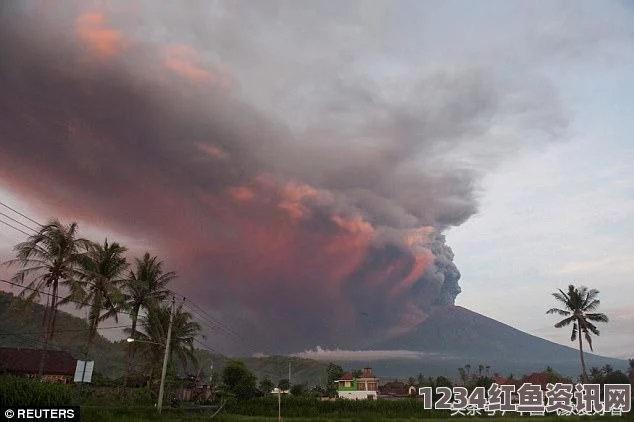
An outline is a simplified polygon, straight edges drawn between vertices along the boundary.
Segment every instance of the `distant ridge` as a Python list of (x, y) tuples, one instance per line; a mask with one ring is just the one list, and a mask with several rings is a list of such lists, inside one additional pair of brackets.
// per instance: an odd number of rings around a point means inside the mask
[[(491, 360), (510, 359), (537, 361), (553, 361), (551, 362), (578, 360), (579, 356), (578, 350), (549, 341), (524, 332), (488, 317), (459, 306), (448, 306), (439, 309), (414, 329), (397, 337), (376, 345), (376, 349), (395, 349), (431, 352), (456, 357), (486, 358)], [(602, 357), (586, 353), (587, 358)]]
[[(542, 369), (549, 365), (566, 372), (579, 373), (579, 354), (578, 350), (549, 341), (524, 332), (488, 317), (459, 306), (448, 306), (439, 309), (414, 329), (397, 337), (375, 344), (372, 348), (376, 350), (410, 350), (435, 353), (440, 357), (466, 362), (478, 361), (511, 369), (516, 367), (526, 370), (531, 368)], [(587, 367), (609, 364), (620, 368), (627, 363), (623, 360), (599, 356), (585, 352)]]

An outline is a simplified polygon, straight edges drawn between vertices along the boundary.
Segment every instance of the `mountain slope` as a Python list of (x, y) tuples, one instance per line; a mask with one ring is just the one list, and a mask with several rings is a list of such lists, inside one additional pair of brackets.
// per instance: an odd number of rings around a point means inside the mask
[[(0, 347), (40, 348), (42, 344), (41, 337), (44, 306), (36, 303), (29, 303), (9, 293), (0, 291)], [(247, 366), (260, 380), (266, 377), (275, 382), (288, 376), (288, 364), (291, 363), (292, 379), (293, 383), (306, 383), (312, 385), (325, 381), (327, 364), (313, 360), (282, 356), (272, 356), (270, 357), (252, 357), (236, 358), (245, 362)], [(58, 309), (56, 323), (56, 333), (50, 345), (51, 349), (68, 351), (75, 359), (82, 359), (88, 326), (85, 320)], [(112, 342), (98, 334), (92, 349), (92, 356), (95, 361), (95, 371), (112, 378), (120, 377), (125, 373), (127, 342)], [(212, 363), (215, 372), (220, 373), (226, 364), (231, 358), (204, 350), (197, 350), (198, 368), (188, 368), (187, 372), (199, 372), (208, 378)], [(120, 325), (110, 320), (102, 323), (100, 327), (110, 327)], [(122, 329), (116, 327), (115, 332)]]
[[(506, 367), (520, 366), (541, 369), (548, 365), (558, 368), (563, 367), (575, 371), (574, 367), (578, 367), (579, 351), (526, 333), (495, 320), (459, 306), (450, 306), (439, 309), (421, 324), (409, 332), (386, 341), (376, 344), (373, 348), (379, 350), (411, 350), (435, 353), (437, 357), (427, 359), (453, 359), (465, 361), (479, 361)], [(586, 360), (588, 367), (609, 364), (620, 367), (626, 362), (618, 359), (608, 358), (586, 353)]]
[[(42, 322), (44, 311), (44, 306), (36, 303), (30, 303), (9, 293), (0, 291), (0, 346), (7, 347), (18, 347), (39, 349), (42, 345)], [(48, 346), (54, 350), (63, 350), (69, 352), (75, 359), (82, 359), (89, 325), (83, 320), (58, 309), (56, 317), (55, 333), (52, 341)], [(99, 334), (94, 341), (92, 349), (92, 357), (95, 361), (95, 371), (112, 376), (120, 376), (125, 371), (125, 348), (120, 344), (111, 342)], [(121, 325), (113, 321), (102, 322), (101, 327), (108, 327)]]

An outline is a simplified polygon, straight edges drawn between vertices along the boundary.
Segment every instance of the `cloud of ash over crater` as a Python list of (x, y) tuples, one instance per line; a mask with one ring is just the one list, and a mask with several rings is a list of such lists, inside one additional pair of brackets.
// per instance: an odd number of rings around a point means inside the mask
[[(487, 170), (526, 147), (551, 142), (565, 126), (556, 95), (545, 81), (517, 71), (510, 77), (493, 66), (448, 56), (445, 61), (424, 59), (429, 52), (412, 42), (412, 29), (398, 30), (404, 12), (392, 3), (221, 2), (193, 1), (186, 3), (138, 1), (86, 2), (27, 1), (3, 4), (0, 17), (0, 144), (0, 180), (22, 198), (37, 198), (65, 220), (77, 219), (146, 239), (181, 274), (176, 286), (245, 337), (252, 348), (269, 353), (305, 350), (318, 344), (327, 347), (356, 347), (405, 330), (423, 320), (435, 307), (453, 303), (460, 290), (460, 275), (443, 234), (448, 228), (462, 224), (477, 212), (478, 184)], [(248, 351), (245, 344), (226, 344), (224, 350)], [(212, 333), (213, 342), (226, 342)]]

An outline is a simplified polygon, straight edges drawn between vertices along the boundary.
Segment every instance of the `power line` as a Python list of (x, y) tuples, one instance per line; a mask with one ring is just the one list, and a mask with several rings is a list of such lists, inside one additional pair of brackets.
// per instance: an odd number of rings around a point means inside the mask
[[(184, 301), (186, 301), (192, 305), (188, 307), (197, 317), (207, 322), (211, 328), (218, 330), (223, 334), (229, 337), (232, 337), (237, 340), (246, 340), (237, 333), (223, 323), (212, 316), (208, 313), (199, 305), (188, 299), (184, 295), (172, 290), (168, 290), (174, 295), (182, 297)], [(41, 224), (17, 210), (0, 201), (0, 205), (1, 205), (41, 227)], [(0, 215), (3, 215), (15, 222), (35, 232), (38, 231), (1, 212)], [(0, 221), (28, 236), (29, 234), (1, 220)], [(123, 314), (131, 315), (132, 314), (121, 311), (119, 312)], [(85, 304), (75, 301), (70, 301), (83, 305)], [(47, 294), (49, 293), (38, 291), (38, 293)], [(100, 308), (106, 310), (109, 308)], [(37, 291), (35, 288), (31, 290)], [(15, 285), (17, 284), (9, 283)], [(22, 286), (20, 287), (27, 288)]]
[[(177, 292), (173, 290), (169, 290), (174, 294), (183, 298), (183, 300), (190, 304), (189, 309), (195, 314), (201, 318), (205, 319), (212, 325), (218, 328), (223, 330), (227, 334), (244, 340), (238, 333), (234, 331), (225, 324), (212, 316), (199, 305), (192, 301), (182, 294)], [(192, 308), (193, 305), (196, 309)]]
[(35, 220), (27, 216), (11, 207), (1, 201), (0, 200), (0, 205), (10, 210), (23, 217), (37, 225), (39, 227), (43, 227), (43, 225), (39, 223)]
[(240, 339), (237, 334), (232, 333), (228, 328), (219, 325), (212, 321), (208, 319), (203, 315), (202, 315), (190, 306), (187, 308), (197, 317), (202, 320), (202, 322), (206, 323), (208, 327), (215, 331), (218, 331), (226, 336), (230, 338), (236, 339)]
[(2, 220), (0, 220), (0, 223), (2, 223), (27, 236), (31, 236), (32, 235), (28, 233), (6, 222)]
[[(199, 305), (187, 298), (183, 295), (175, 291), (167, 289), (173, 295), (182, 297), (183, 301), (189, 303), (188, 309), (210, 328), (213, 330), (219, 331), (226, 336), (245, 343), (246, 339), (222, 322), (212, 316)], [(39, 227), (43, 227), (43, 225), (19, 211), (0, 201), (0, 205), (12, 211), (37, 225)], [(53, 294), (24, 286), (5, 280), (0, 281), (29, 290), (35, 291), (39, 294), (53, 296)], [(20, 222), (5, 214), (0, 212), (0, 214), (37, 233), (37, 231), (29, 226)], [(1, 222), (18, 231), (30, 237), (30, 235), (24, 231), (9, 224), (4, 221), (0, 220)], [(84, 306), (89, 304), (77, 301), (66, 298), (66, 301)], [(131, 313), (119, 310), (117, 314), (132, 316)], [(246, 344), (255, 351), (256, 349), (252, 344)], [(100, 310), (108, 310), (108, 308), (101, 307)], [(57, 296), (58, 299), (65, 299), (60, 296)]]
[(218, 354), (222, 356), (226, 356), (225, 355), (204, 343), (194, 337), (194, 342), (195, 342), (201, 345), (208, 351)]
[(37, 230), (29, 226), (10, 216), (2, 212), (0, 212), (0, 216), (1, 215), (18, 224), (24, 227), (29, 230), (31, 230), (35, 232), (37, 232)]
[[(83, 302), (74, 300), (58, 295), (54, 295), (51, 293), (47, 292), (37, 289), (26, 286), (6, 280), (0, 279), (0, 283), (1, 282), (24, 289), (37, 292), (39, 294), (46, 295), (50, 297), (54, 297), (57, 299), (61, 299), (71, 303), (77, 304), (82, 306), (90, 306), (90, 304)], [(121, 314), (125, 315), (132, 316), (132, 314), (128, 312), (122, 310), (118, 310), (116, 314)], [(105, 307), (100, 307), (99, 310), (109, 310), (109, 308)]]
[[(55, 334), (67, 332), (86, 332), (90, 331), (89, 327), (88, 329), (63, 329), (55, 330), (51, 333)], [(0, 336), (8, 336), (15, 335), (19, 336), (26, 335), (40, 335), (45, 332), (26, 332), (24, 333), (0, 333)], [(110, 329), (125, 328), (130, 326), (128, 325), (116, 325), (118, 326), (101, 327), (97, 327), (96, 330), (106, 330)]]
[(218, 331), (227, 337), (241, 342), (254, 351), (259, 349), (256, 347), (245, 338), (208, 313), (199, 305), (179, 293), (174, 292), (185, 300), (189, 310), (206, 324), (213, 331)]

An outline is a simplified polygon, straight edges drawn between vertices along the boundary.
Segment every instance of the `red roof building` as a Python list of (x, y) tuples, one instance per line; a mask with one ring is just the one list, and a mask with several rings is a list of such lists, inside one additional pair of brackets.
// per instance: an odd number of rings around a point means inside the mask
[(384, 384), (379, 387), (379, 393), (382, 395), (394, 397), (405, 397), (409, 396), (408, 386), (404, 382), (394, 381), (392, 382), (388, 382)]
[[(0, 372), (32, 376), (38, 376), (40, 364), (43, 351), (38, 349), (18, 348), (8, 348), (0, 347)], [(43, 376), (46, 380), (66, 383), (72, 382), (76, 366), (76, 360), (69, 353), (62, 351), (48, 350), (46, 353), (44, 361)]]

